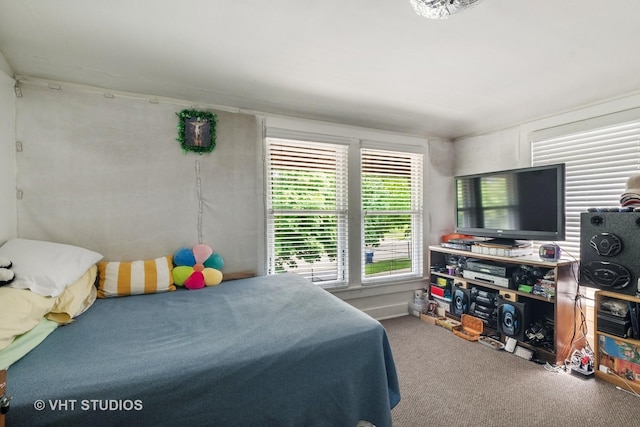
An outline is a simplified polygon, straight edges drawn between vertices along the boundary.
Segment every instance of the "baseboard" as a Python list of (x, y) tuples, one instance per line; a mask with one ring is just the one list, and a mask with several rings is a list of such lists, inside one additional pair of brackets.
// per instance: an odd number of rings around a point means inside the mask
[(362, 311), (377, 320), (383, 320), (387, 319), (400, 317), (408, 315), (408, 303), (404, 302), (406, 303), (401, 303), (387, 306), (362, 309)]

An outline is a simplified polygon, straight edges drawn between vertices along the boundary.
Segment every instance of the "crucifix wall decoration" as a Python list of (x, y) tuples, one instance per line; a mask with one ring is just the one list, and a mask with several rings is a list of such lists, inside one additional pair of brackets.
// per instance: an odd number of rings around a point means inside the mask
[(209, 112), (198, 111), (189, 109), (176, 113), (179, 118), (177, 142), (179, 141), (184, 151), (191, 151), (199, 153), (209, 153), (215, 148), (216, 142), (216, 115)]

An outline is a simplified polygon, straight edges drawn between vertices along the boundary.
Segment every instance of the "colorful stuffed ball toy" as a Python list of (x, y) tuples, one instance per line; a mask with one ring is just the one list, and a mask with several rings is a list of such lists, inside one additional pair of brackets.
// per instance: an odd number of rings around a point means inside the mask
[(214, 252), (210, 246), (202, 244), (197, 244), (192, 249), (184, 248), (179, 249), (174, 255), (173, 259), (175, 266), (172, 272), (175, 285), (183, 286), (191, 290), (196, 289), (200, 289), (206, 286), (214, 286), (220, 284), (224, 276), (221, 271), (224, 265), (224, 261), (220, 255)]

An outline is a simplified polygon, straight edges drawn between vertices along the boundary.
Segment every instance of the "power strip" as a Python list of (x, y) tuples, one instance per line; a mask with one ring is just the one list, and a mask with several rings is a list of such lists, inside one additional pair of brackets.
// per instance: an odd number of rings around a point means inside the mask
[(590, 370), (584, 369), (578, 366), (575, 366), (571, 367), (571, 373), (575, 376), (585, 379), (593, 378), (594, 376), (594, 370), (592, 369)]

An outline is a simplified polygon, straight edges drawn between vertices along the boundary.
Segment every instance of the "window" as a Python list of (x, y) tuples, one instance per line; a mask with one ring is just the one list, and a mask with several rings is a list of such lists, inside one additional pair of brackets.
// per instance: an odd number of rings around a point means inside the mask
[(361, 160), (362, 236), (364, 260), (362, 267), (363, 282), (389, 279), (390, 276), (422, 276), (422, 189), (423, 175), (422, 168), (423, 156), (420, 154), (368, 149), (361, 149)]
[[(382, 144), (351, 139), (344, 139), (267, 129), (266, 148), (266, 193), (267, 273), (294, 272), (324, 287), (347, 286), (350, 282), (366, 284), (397, 281), (423, 277), (423, 153), (408, 151), (392, 151), (379, 148)], [(407, 150), (422, 151), (422, 147), (406, 147)]]
[(267, 138), (267, 214), (268, 274), (289, 271), (297, 273), (312, 281), (330, 284), (345, 284), (348, 280), (347, 243), (347, 145)]
[(531, 137), (532, 161), (533, 166), (557, 163), (566, 163), (566, 241), (560, 246), (578, 259), (580, 250), (580, 214), (591, 207), (619, 207), (621, 195), (625, 189), (627, 179), (640, 171), (640, 110), (630, 110), (625, 112), (600, 117), (533, 133)]

